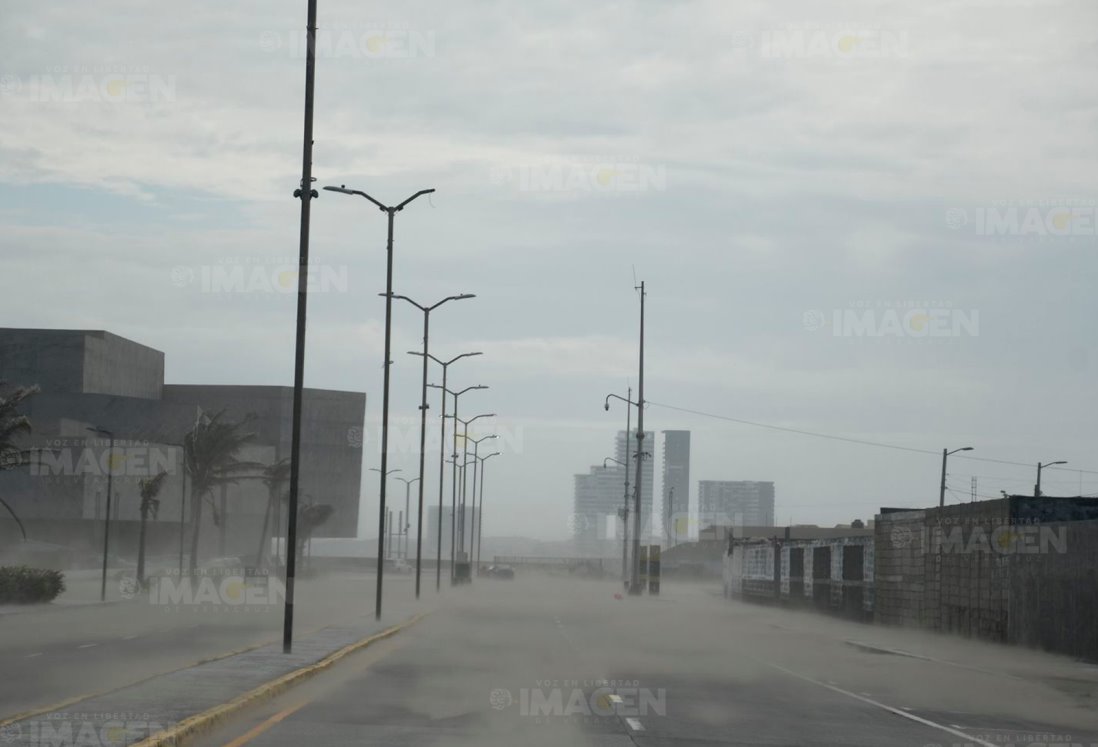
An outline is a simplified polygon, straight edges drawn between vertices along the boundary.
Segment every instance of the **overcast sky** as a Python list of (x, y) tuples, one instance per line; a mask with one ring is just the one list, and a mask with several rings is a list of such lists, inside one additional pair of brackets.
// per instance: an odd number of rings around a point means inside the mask
[[(374, 3), (320, 0), (314, 160), (317, 185), (348, 184), (393, 203), (426, 186), (439, 190), (398, 215), (394, 289), (426, 303), (460, 291), (479, 295), (434, 314), (431, 340), (440, 357), (478, 349), (486, 355), (451, 367), (451, 386), (491, 385), (462, 399), (463, 415), (496, 411), (505, 454), (489, 462), (485, 534), (567, 535), (574, 475), (610, 455), (625, 410), (603, 411), (602, 397), (636, 383), (638, 302), (633, 275), (649, 286), (646, 395), (652, 402), (789, 428), (928, 450), (974, 445), (972, 456), (1030, 464), (1061, 459), (1097, 473), (1047, 472), (1046, 494), (1098, 493), (1098, 456), (1094, 451), (1096, 271), (1095, 206), (1098, 7), (1091, 2), (616, 2)], [(304, 65), (305, 2), (0, 2), (0, 237), (8, 283), (0, 299), (4, 325), (104, 329), (165, 351), (168, 383), (292, 384), (295, 298), (282, 272), (297, 256)], [(783, 433), (651, 405), (645, 428), (693, 430), (692, 497), (699, 479), (773, 480), (779, 521), (828, 524), (870, 517), (879, 506), (936, 503), (941, 457)], [(370, 435), (380, 417), (385, 217), (362, 200), (325, 192), (313, 206), (312, 261), (322, 271), (310, 298), (307, 386), (367, 391)], [(405, 351), (419, 346), (422, 316), (407, 305), (395, 307), (393, 415), (402, 433), (392, 465), (415, 475), (419, 367)], [(974, 474), (980, 495), (1031, 491), (1036, 467), (952, 459), (949, 500), (967, 500)], [(377, 484), (364, 481), (365, 531), (374, 533)], [(247, 289), (218, 285), (233, 264), (247, 267)], [(376, 439), (367, 439), (367, 467), (378, 466)]]

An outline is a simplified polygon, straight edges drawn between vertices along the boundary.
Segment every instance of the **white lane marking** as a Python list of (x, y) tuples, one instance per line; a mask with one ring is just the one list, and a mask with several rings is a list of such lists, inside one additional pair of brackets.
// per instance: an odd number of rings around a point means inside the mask
[(77, 647), (80, 649), (84, 649), (94, 647), (98, 645), (97, 643), (90, 643), (86, 644), (83, 644)]
[(915, 715), (898, 708), (892, 707), (874, 700), (843, 689), (831, 684), (822, 682), (775, 664), (767, 662), (769, 666), (790, 675), (874, 706), (932, 728), (938, 729), (983, 747), (997, 747), (992, 743), (988, 742), (948, 726)]
[(131, 634), (133, 635), (129, 635), (121, 637), (121, 640), (131, 640), (140, 637), (136, 634)]
[(644, 731), (644, 728), (639, 719), (635, 718), (626, 718), (625, 720), (630, 727), (635, 731)]
[(29, 654), (24, 658), (33, 658), (39, 656), (43, 655), (42, 654), (41, 652), (36, 652), (38, 653), (33, 653)]

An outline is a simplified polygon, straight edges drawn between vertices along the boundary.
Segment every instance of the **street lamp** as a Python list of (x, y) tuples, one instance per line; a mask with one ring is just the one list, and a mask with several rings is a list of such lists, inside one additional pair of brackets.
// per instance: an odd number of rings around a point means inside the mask
[[(387, 553), (389, 549), (386, 540), (391, 529), (391, 519), (387, 514), (384, 518), (379, 536), (379, 548), (384, 547)], [(382, 476), (382, 491), (383, 491), (389, 475), (402, 471), (399, 467), (385, 472)], [(381, 468), (369, 468), (369, 471), (382, 472)], [(379, 549), (379, 564), (383, 557)]]
[(955, 453), (965, 451), (971, 451), (974, 447), (963, 447), (949, 451), (943, 448), (942, 457), (942, 466), (940, 486), (940, 495), (939, 508), (944, 507), (944, 498), (946, 486), (946, 471), (947, 457)]
[(479, 457), (481, 474), (480, 481), (480, 508), (479, 513), (474, 512), (477, 525), (475, 534), (476, 540), (476, 564), (479, 573), (480, 565), (480, 558), (482, 546), (482, 536), (484, 488), (484, 462), (491, 457), (501, 454), (497, 451), (489, 454), (483, 457)]
[[(481, 355), (480, 351), (463, 353), (447, 361), (443, 361), (428, 352), (409, 351), (409, 354), (423, 356), (425, 362), (429, 358), (442, 366), (443, 372), (443, 383), (441, 387), (436, 387), (442, 389), (442, 403), (440, 419), (440, 449), (439, 472), (439, 504), (436, 567), (436, 592), (440, 592), (441, 584), (441, 556), (443, 503), (445, 448), (445, 406), (447, 374), (449, 365), (462, 358)], [(419, 586), (419, 559), (417, 555), (417, 594)]]
[[(393, 292), (393, 239), (395, 214), (420, 196), (434, 192), (434, 189), (421, 190), (394, 206), (386, 206), (366, 193), (359, 190), (348, 189), (342, 185), (340, 187), (326, 186), (325, 190), (360, 196), (368, 200), (387, 214), (388, 222), (386, 261), (385, 322), (381, 457), (381, 471), (386, 472), (388, 461), (389, 392), (390, 390), (391, 315)], [(383, 542), (379, 541), (379, 547), (376, 588), (375, 619), (380, 619), (382, 606), (383, 562), (382, 547)], [(383, 535), (385, 528), (386, 494), (386, 481), (382, 474), (380, 491), (379, 520), (379, 537)]]
[(1042, 493), (1040, 488), (1041, 484), (1041, 473), (1043, 469), (1055, 465), (1063, 465), (1069, 463), (1066, 461), (1056, 461), (1043, 464), (1039, 462), (1037, 466), (1037, 481), (1035, 487), (1034, 498), (1041, 497)]
[(109, 441), (106, 463), (107, 467), (107, 490), (102, 567), (101, 584), (101, 602), (105, 600), (109, 545), (110, 516), (111, 512), (113, 467), (112, 460), (114, 445), (114, 433), (101, 427), (87, 427), (88, 431), (108, 437)]
[[(394, 297), (406, 301), (423, 312), (423, 333), (421, 401), (420, 407), (421, 413), (419, 476), (417, 524), (417, 551), (415, 579), (415, 595), (418, 600), (420, 593), (421, 562), (422, 558), (421, 548), (422, 544), (424, 488), (425, 450), (427, 405), (427, 384), (429, 348), (429, 324), (430, 312), (450, 301), (474, 298), (474, 294), (463, 293), (455, 296), (449, 296), (429, 306), (424, 306), (406, 296), (400, 295)], [(405, 544), (407, 550), (407, 538)]]
[[(451, 533), (451, 581), (454, 581), (454, 568), (456, 544), (456, 526), (455, 522), (456, 514), (457, 486), (457, 427), (455, 422), (453, 438), (452, 471), (452, 510)], [(442, 385), (429, 384), (430, 387), (442, 389), (443, 393), (443, 412), (442, 417), (444, 422), (446, 417), (457, 417), (459, 396), (469, 391), (489, 388), (485, 385), (479, 385), (471, 386), (456, 392), (449, 389)], [(445, 396), (448, 392), (454, 399), (454, 412), (452, 416), (446, 416), (445, 411)], [(439, 531), (439, 555), (441, 558), (441, 533), (442, 521), (441, 500), (440, 498)], [(457, 357), (448, 362), (452, 363), (462, 356)], [(441, 583), (437, 577), (436, 584)], [(440, 479), (440, 495), (441, 493), (441, 477)], [(440, 565), (437, 573), (440, 574)], [(444, 378), (446, 371), (444, 366)], [(444, 436), (444, 424), (442, 428)], [(442, 470), (440, 465), (440, 476)]]
[[(465, 512), (467, 489), (467, 474), (463, 465), (461, 481), (462, 486), (459, 512), (461, 523), (461, 528), (457, 536), (458, 547), (463, 554), (465, 550), (464, 544), (465, 536)], [(453, 417), (456, 423), (460, 422), (464, 426), (463, 435), (463, 458), (467, 461), (469, 456), (468, 449), (469, 438), (468, 437), (469, 425), (482, 417), (494, 417), (496, 413), (483, 413), (466, 420), (457, 417), (456, 408)], [(456, 424), (455, 427), (455, 461), (457, 456), (456, 451)]]
[[(628, 551), (629, 535), (628, 520), (630, 511), (629, 506), (629, 463), (632, 457), (632, 451), (629, 446), (628, 440), (631, 427), (631, 417), (632, 407), (642, 408), (640, 404), (632, 401), (632, 390), (630, 386), (627, 391), (627, 397), (622, 397), (612, 393), (607, 395), (604, 402), (604, 410), (609, 411), (611, 398), (621, 400), (627, 404), (627, 425), (625, 433), (625, 450), (626, 456), (624, 488), (624, 504), (621, 513), (624, 525), (623, 538), (623, 583), (626, 579), (626, 568), (628, 564)], [(643, 429), (638, 434), (638, 452), (637, 487), (634, 499), (634, 560), (629, 583), (630, 593), (640, 593), (633, 588), (639, 588), (639, 544), (640, 522), (640, 461), (642, 457), (640, 453), (640, 441), (643, 437)]]
[[(469, 554), (471, 559), (473, 557), (476, 537), (476, 524), (478, 523), (477, 502), (477, 473), (476, 466), (474, 463), (473, 486), (473, 507), (471, 521), (471, 528)], [(486, 440), (498, 438), (497, 434), (490, 434), (474, 440), (474, 460), (478, 458), (479, 443)]]
[[(410, 479), (398, 476), (397, 478), (405, 483), (406, 487), (406, 500), (404, 517), (404, 521), (400, 528), (404, 538), (403, 544), (404, 544), (403, 554), (401, 555), (398, 545), (398, 555), (406, 560), (408, 551), (408, 531), (410, 528), (410, 487), (412, 483), (421, 481), (420, 477)], [(421, 537), (417, 539), (417, 556), (418, 554), (418, 544), (421, 540)], [(418, 511), (422, 512), (422, 500)], [(422, 497), (422, 488), (419, 493)]]

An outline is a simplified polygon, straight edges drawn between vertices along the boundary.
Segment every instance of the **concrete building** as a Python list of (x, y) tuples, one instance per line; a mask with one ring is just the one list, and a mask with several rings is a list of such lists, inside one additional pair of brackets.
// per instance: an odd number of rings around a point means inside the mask
[(667, 546), (673, 546), (689, 539), (690, 498), (689, 492), (690, 480), (690, 431), (678, 430), (664, 430), (663, 435), (663, 470), (662, 491), (664, 503), (663, 513)]
[(701, 531), (710, 526), (772, 526), (774, 522), (774, 482), (740, 481), (699, 481), (698, 498), (698, 525)]
[(600, 465), (591, 467), (589, 473), (574, 475), (574, 504), (572, 524), (572, 533), (575, 540), (580, 543), (602, 540), (620, 539), (623, 526), (618, 514), (624, 503), (625, 469), (610, 462), (605, 469)]
[[(13, 386), (37, 384), (42, 391), (27, 400), (22, 410), (32, 420), (33, 432), (26, 445), (41, 449), (33, 465), (2, 472), (5, 498), (27, 527), (28, 537), (93, 549), (102, 542), (108, 472), (111, 477), (111, 533), (120, 554), (131, 555), (139, 521), (139, 482), (166, 471), (158, 515), (149, 525), (150, 554), (174, 552), (179, 543), (181, 513), (189, 524), (190, 496), (185, 497), (180, 443), (201, 411), (210, 414), (223, 410), (230, 421), (249, 417), (254, 439), (237, 458), (266, 465), (289, 455), (292, 387), (164, 385), (164, 353), (102, 330), (0, 329), (0, 380)], [(334, 506), (334, 514), (316, 535), (354, 537), (357, 525), (365, 394), (305, 389), (303, 405), (301, 499)], [(258, 548), (259, 531), (269, 492), (259, 479), (244, 479), (213, 492), (200, 534), (203, 555), (254, 554)], [(0, 537), (16, 532), (0, 517)], [(113, 451), (110, 436), (88, 431), (91, 426), (113, 432)], [(275, 525), (285, 527), (285, 516), (274, 516)]]

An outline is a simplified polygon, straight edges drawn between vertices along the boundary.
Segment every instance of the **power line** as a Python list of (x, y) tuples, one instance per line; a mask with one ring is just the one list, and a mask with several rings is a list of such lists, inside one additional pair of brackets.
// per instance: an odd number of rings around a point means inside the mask
[[(846, 437), (763, 423), (687, 408), (646, 400), (646, 404), (649, 405), (719, 420), (784, 432), (849, 443), (934, 456), (941, 456), (939, 451)], [(953, 458), (1031, 468), (1033, 464), (983, 457), (954, 454)], [(1075, 473), (1098, 474), (1098, 470), (1057, 467), (1048, 467), (1044, 469)]]

